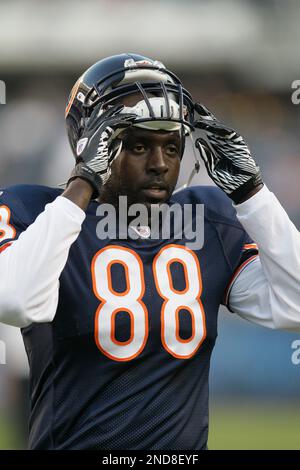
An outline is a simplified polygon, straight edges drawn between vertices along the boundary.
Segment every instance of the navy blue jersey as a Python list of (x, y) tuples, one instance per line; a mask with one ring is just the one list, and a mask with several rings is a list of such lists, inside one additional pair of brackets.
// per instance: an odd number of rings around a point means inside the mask
[[(198, 249), (187, 248), (184, 236), (181, 240), (171, 234), (169, 239), (121, 239), (117, 237), (104, 240), (99, 239), (96, 234), (100, 217), (95, 214), (99, 203), (92, 201), (89, 205), (81, 233), (71, 247), (67, 263), (60, 277), (59, 303), (53, 323), (28, 325), (22, 332), (30, 366), (30, 383), (31, 405), (29, 448), (34, 449), (109, 449), (197, 450), (206, 448), (208, 433), (208, 379), (210, 359), (217, 335), (217, 314), (233, 275), (245, 260), (253, 254), (252, 242), (238, 221), (230, 200), (216, 187), (191, 187), (174, 195), (168, 204), (204, 204), (204, 245)], [(45, 206), (61, 194), (61, 190), (38, 186), (18, 186), (6, 189), (0, 198), (1, 218), (6, 220), (7, 233), (0, 231), (2, 249), (9, 249), (9, 243), (30, 225)]]

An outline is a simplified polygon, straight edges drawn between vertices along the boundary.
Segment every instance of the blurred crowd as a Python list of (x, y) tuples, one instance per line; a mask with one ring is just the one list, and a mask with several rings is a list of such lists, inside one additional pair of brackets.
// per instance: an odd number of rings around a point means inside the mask
[[(205, 104), (222, 120), (235, 128), (244, 135), (263, 172), (266, 183), (277, 195), (296, 224), (300, 225), (300, 212), (298, 182), (300, 167), (300, 138), (298, 130), (300, 123), (299, 107), (291, 102), (292, 89), (283, 94), (267, 94), (258, 89), (249, 91), (232, 87), (232, 83), (216, 79), (207, 81), (202, 77), (197, 84), (197, 77), (183, 74), (184, 86), (191, 91), (195, 99)], [(0, 106), (0, 185), (4, 186), (21, 183), (40, 184), (55, 186), (64, 181), (72, 168), (73, 160), (67, 140), (64, 123), (64, 107), (72, 83), (71, 79), (61, 80), (56, 83), (43, 78), (33, 83), (22, 79), (9, 81), (7, 85), (8, 90), (7, 105)], [(203, 166), (200, 175), (193, 180), (193, 184), (208, 182)], [(192, 159), (190, 147), (185, 155), (185, 164), (183, 168), (188, 172)]]

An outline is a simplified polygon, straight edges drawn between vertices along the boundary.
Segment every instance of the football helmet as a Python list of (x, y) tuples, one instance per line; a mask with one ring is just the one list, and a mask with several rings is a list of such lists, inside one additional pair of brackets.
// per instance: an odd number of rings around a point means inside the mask
[(137, 54), (125, 53), (105, 58), (92, 65), (77, 81), (71, 91), (65, 113), (68, 136), (73, 153), (76, 159), (76, 147), (78, 142), (95, 106), (99, 106), (99, 115), (119, 102), (125, 97), (136, 94), (140, 94), (141, 98), (133, 107), (124, 107), (122, 112), (137, 114), (133, 125), (153, 130), (166, 130), (170, 131), (179, 130), (182, 136), (182, 154), (184, 147), (185, 136), (190, 134), (193, 129), (193, 119), (194, 107), (191, 95), (183, 86), (175, 74), (166, 69), (162, 63)]

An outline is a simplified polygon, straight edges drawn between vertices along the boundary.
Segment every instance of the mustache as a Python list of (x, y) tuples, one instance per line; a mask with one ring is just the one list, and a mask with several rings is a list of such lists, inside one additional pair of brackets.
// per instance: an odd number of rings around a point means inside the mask
[(143, 189), (153, 188), (156, 188), (169, 191), (170, 187), (165, 181), (161, 180), (152, 180), (148, 182), (146, 182), (142, 185), (139, 186)]

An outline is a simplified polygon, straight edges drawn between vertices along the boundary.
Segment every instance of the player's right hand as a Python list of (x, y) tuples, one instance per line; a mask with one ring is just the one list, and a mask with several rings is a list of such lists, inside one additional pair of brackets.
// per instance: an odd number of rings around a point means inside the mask
[(110, 176), (111, 172), (111, 164), (117, 157), (121, 151), (122, 143), (120, 139), (117, 139), (117, 135), (126, 128), (132, 125), (136, 116), (135, 114), (129, 114), (121, 113), (123, 106), (120, 105), (112, 107), (99, 116), (99, 106), (95, 108), (88, 121), (81, 137), (77, 143), (77, 154), (76, 165), (68, 181), (68, 184), (76, 178), (81, 178), (89, 182), (94, 190), (93, 199), (99, 195), (102, 185), (106, 183)]

